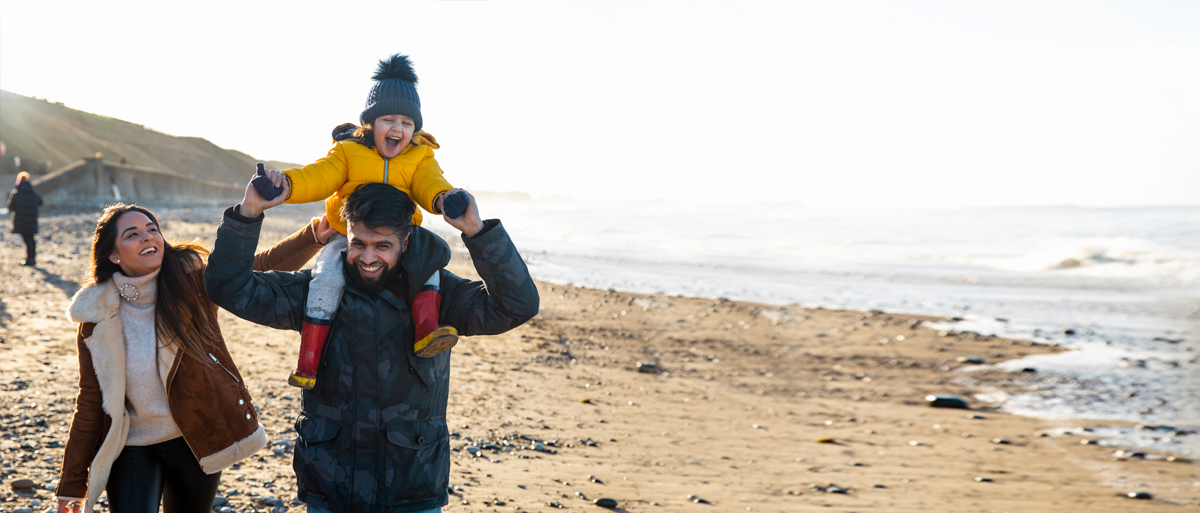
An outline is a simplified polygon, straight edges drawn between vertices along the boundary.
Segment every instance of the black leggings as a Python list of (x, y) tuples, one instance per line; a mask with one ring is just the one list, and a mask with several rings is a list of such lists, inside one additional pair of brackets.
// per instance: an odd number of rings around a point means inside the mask
[(110, 509), (114, 513), (157, 513), (161, 502), (163, 513), (211, 513), (221, 474), (205, 474), (184, 439), (181, 437), (148, 446), (126, 446), (113, 464), (106, 488)]
[(35, 234), (21, 234), (25, 244), (27, 256), (26, 259), (30, 264), (36, 260), (36, 243)]

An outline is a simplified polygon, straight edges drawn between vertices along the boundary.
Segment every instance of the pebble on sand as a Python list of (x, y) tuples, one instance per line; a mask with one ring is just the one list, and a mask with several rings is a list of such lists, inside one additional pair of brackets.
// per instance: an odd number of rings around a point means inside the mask
[(638, 372), (645, 373), (658, 373), (659, 370), (655, 363), (643, 361), (639, 361), (636, 365)]
[(1112, 456), (1115, 459), (1121, 460), (1136, 459), (1146, 459), (1147, 455), (1143, 451), (1129, 450), (1118, 450), (1113, 453)]
[(601, 507), (610, 509), (618, 507), (618, 502), (616, 500), (609, 498), (597, 498), (592, 502), (596, 505)]
[(10, 484), (13, 489), (30, 489), (34, 488), (34, 482), (30, 479), (19, 479), (11, 482)]
[(975, 477), (974, 480), (978, 482), (993, 482), (993, 479), (992, 479), (988, 477), (978, 476), (980, 477)]
[(831, 437), (821, 437), (814, 440), (815, 443), (823, 443), (832, 444), (837, 443), (835, 439)]
[(1126, 496), (1132, 499), (1149, 500), (1153, 499), (1153, 495), (1147, 492), (1137, 491), (1139, 492), (1129, 492)]
[(925, 399), (931, 407), (946, 408), (969, 409), (967, 401), (959, 396), (953, 395), (928, 395)]

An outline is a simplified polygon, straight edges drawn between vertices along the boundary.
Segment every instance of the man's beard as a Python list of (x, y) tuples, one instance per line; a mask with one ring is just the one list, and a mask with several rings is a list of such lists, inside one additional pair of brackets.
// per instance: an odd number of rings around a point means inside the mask
[(358, 289), (371, 294), (377, 294), (386, 288), (397, 276), (401, 268), (399, 266), (393, 268), (382, 262), (380, 263), (384, 268), (379, 278), (371, 280), (364, 279), (361, 275), (356, 265), (351, 264), (348, 259), (344, 259), (344, 274), (348, 282)]

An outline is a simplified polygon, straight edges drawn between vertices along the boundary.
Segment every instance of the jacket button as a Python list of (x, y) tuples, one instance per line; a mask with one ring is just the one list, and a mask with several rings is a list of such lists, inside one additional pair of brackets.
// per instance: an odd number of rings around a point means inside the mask
[(240, 399), (239, 398), (238, 404), (240, 405), (244, 405), (244, 400)]
[(417, 375), (418, 372), (416, 368), (415, 370), (415, 367), (410, 367), (409, 370), (409, 374), (412, 375)]
[(248, 412), (246, 415), (246, 419), (248, 420), (251, 419), (251, 416)]
[(422, 445), (426, 442), (425, 437), (419, 435), (416, 441), (418, 445)]

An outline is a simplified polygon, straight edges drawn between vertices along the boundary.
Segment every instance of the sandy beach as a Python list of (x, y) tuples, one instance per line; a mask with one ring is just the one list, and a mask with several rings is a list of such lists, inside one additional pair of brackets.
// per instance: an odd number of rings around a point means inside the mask
[[(1200, 477), (1194, 462), (1165, 453), (1136, 454), (1096, 443), (1089, 420), (1046, 421), (1007, 414), (973, 396), (983, 390), (1013, 390), (1020, 376), (989, 368), (989, 364), (1059, 349), (1030, 342), (935, 330), (923, 324), (933, 318), (892, 313), (840, 311), (596, 290), (540, 282), (542, 313), (526, 325), (502, 336), (465, 338), (454, 351), (450, 403), (453, 495), (446, 511), (600, 511), (593, 499), (615, 498), (620, 512), (728, 511), (1099, 512), (1170, 511), (1200, 507)], [(78, 368), (74, 326), (63, 313), (86, 268), (95, 214), (47, 214), (41, 220), (39, 268), (20, 267), (24, 252), (19, 237), (4, 232), (0, 247), (0, 433), (0, 512), (45, 509), (54, 499), (47, 487), (57, 476), (74, 402)], [(252, 325), (222, 311), (222, 330), (259, 408), (270, 439), (269, 448), (224, 473), (220, 494), (234, 511), (300, 511), (291, 465), (299, 392), (285, 384), (294, 363), (299, 334)], [(213, 240), (221, 208), (159, 210), (167, 238)], [(263, 248), (321, 212), (317, 205), (269, 210), (263, 236)], [(953, 394), (968, 399), (971, 409), (932, 408), (924, 400), (930, 394)], [(473, 278), (474, 271), (458, 243), (452, 271)], [(12, 481), (31, 478), (40, 490), (13, 489)], [(1151, 498), (1128, 498), (1137, 491)]]

